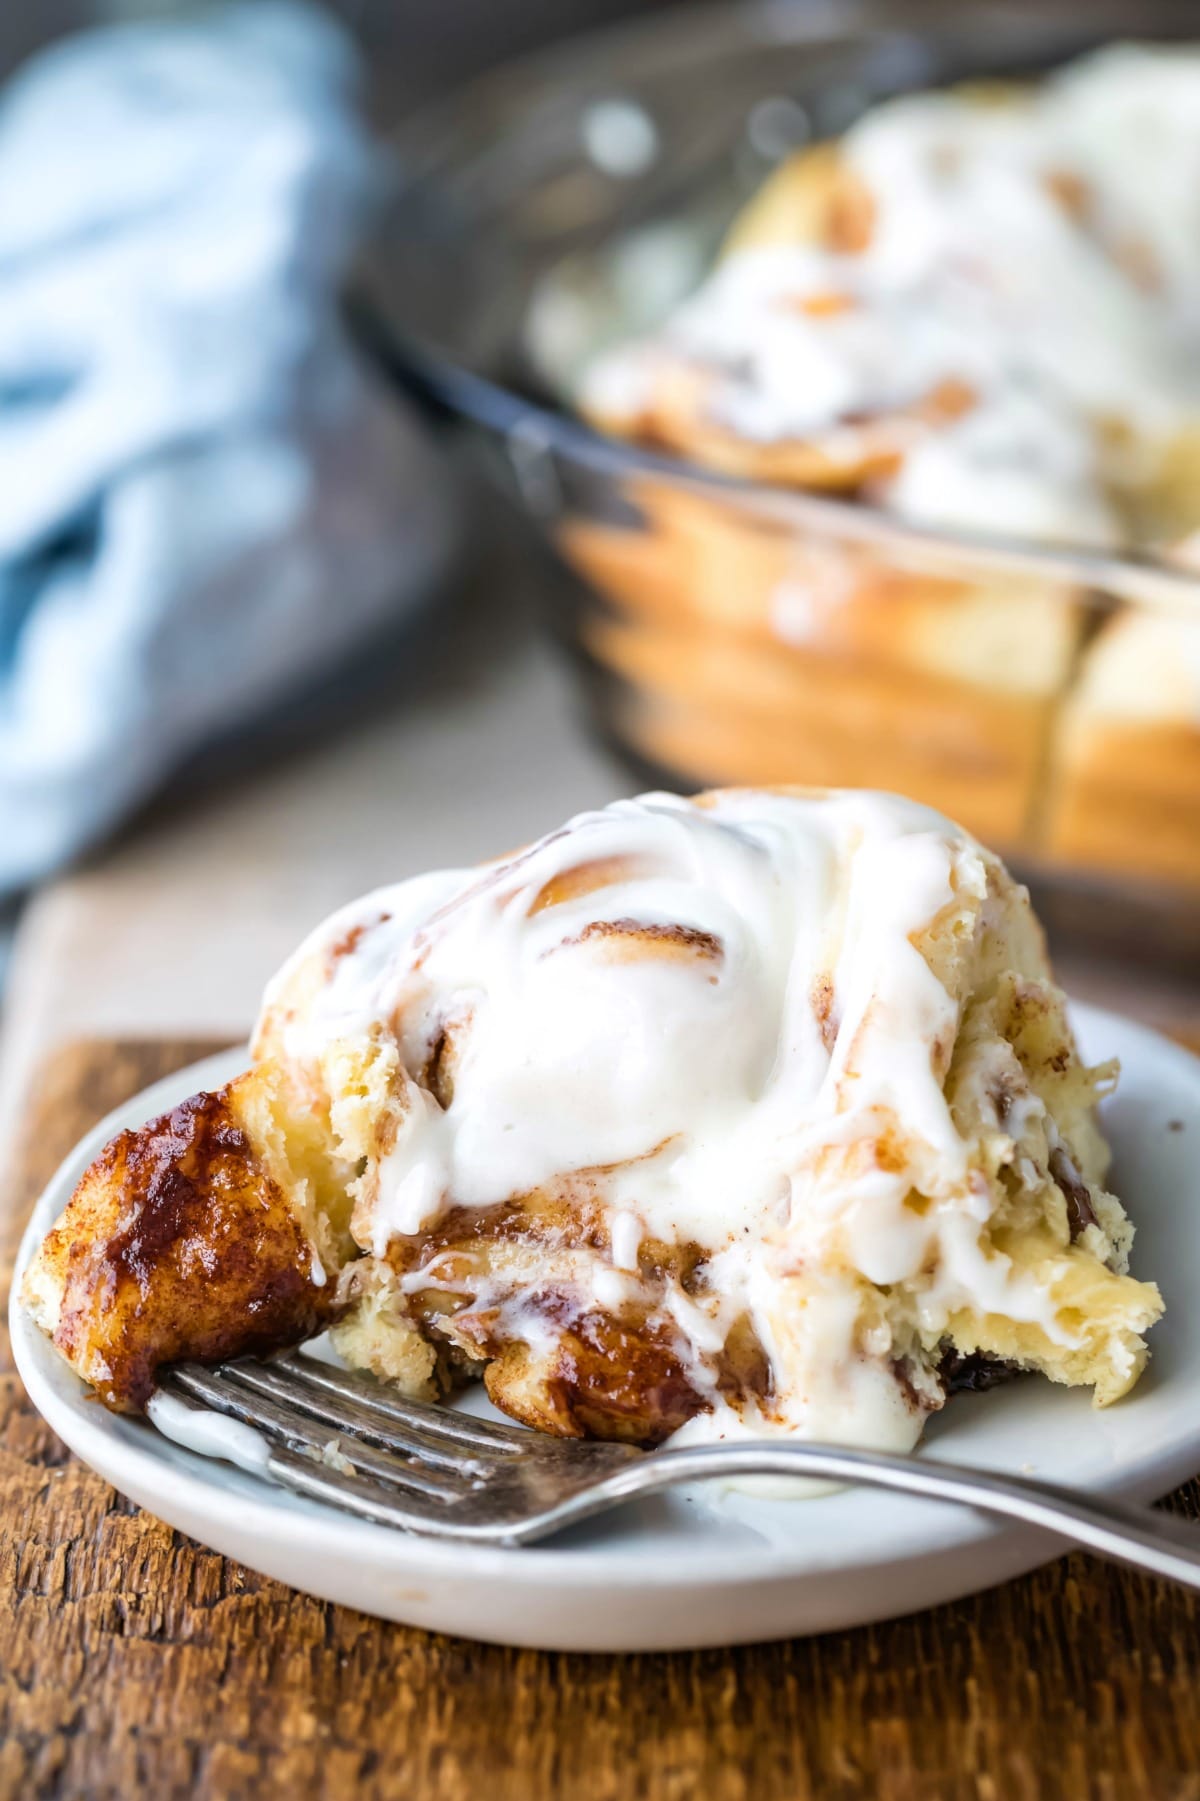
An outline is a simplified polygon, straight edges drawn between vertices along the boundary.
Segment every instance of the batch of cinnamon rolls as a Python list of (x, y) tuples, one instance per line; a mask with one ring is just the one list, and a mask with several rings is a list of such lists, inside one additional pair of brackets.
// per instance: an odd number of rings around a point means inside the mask
[[(1060, 576), (1033, 573), (953, 545), (957, 538), (1147, 555), (1181, 571), (1200, 565), (1200, 50), (1127, 44), (1097, 52), (1029, 87), (989, 85), (904, 97), (875, 106), (837, 142), (814, 145), (785, 160), (735, 224), (711, 276), (649, 336), (608, 351), (583, 370), (577, 404), (601, 429), (715, 472), (752, 479), (758, 489), (725, 492), (647, 473), (627, 479), (623, 517), (568, 519), (560, 534), (563, 553), (604, 599), (581, 624), (588, 656), (611, 677), (614, 728), (654, 768), (686, 782), (787, 780), (887, 785), (938, 806), (1030, 865), (1065, 866), (1138, 883), (1200, 888), (1200, 588), (1139, 605)], [(770, 503), (762, 485), (850, 499), (911, 529), (888, 537)]]

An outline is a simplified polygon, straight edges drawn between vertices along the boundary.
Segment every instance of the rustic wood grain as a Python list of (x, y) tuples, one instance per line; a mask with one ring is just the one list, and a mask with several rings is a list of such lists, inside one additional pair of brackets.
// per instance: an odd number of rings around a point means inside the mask
[[(1075, 1556), (993, 1592), (903, 1621), (769, 1647), (636, 1658), (510, 1652), (397, 1627), (306, 1598), (194, 1544), (128, 1504), (68, 1455), (25, 1400), (4, 1338), (0, 1338), (0, 1797), (116, 1798), (354, 1797), (356, 1801), (641, 1801), (839, 1801), (852, 1797), (962, 1801), (1200, 1801), (1200, 1603), (1170, 1588)], [(131, 1043), (74, 1045), (37, 1082), (25, 1148), (6, 1191), (0, 1246), (5, 1277), (22, 1221), (57, 1161), (101, 1112), (212, 1045)], [(1174, 1502), (1195, 1515), (1200, 1494), (1195, 1483)]]

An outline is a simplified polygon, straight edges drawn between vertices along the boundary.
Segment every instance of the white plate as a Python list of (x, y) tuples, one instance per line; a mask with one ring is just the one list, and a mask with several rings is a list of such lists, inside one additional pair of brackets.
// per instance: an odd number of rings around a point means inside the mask
[[(128, 1497), (207, 1546), (316, 1596), (421, 1627), (514, 1645), (594, 1651), (686, 1649), (818, 1632), (906, 1613), (978, 1590), (1033, 1568), (1056, 1553), (1057, 1542), (1020, 1527), (995, 1524), (949, 1505), (849, 1490), (809, 1500), (769, 1501), (699, 1488), (643, 1503), (543, 1547), (503, 1550), (438, 1544), (362, 1523), (168, 1443), (145, 1422), (117, 1417), (100, 1407), (14, 1302), (11, 1323), (17, 1364), (34, 1403), (74, 1452)], [(1121, 1057), (1123, 1081), (1104, 1118), (1116, 1152), (1115, 1183), (1139, 1225), (1134, 1268), (1159, 1280), (1168, 1303), (1149, 1370), (1129, 1400), (1098, 1413), (1084, 1396), (1031, 1379), (985, 1395), (956, 1397), (926, 1434), (929, 1454), (1146, 1500), (1161, 1496), (1200, 1465), (1200, 1062), (1143, 1027), (1081, 1007), (1075, 1018), (1088, 1058)], [(160, 1113), (194, 1090), (219, 1084), (244, 1065), (244, 1052), (207, 1060), (150, 1088), (121, 1108), (84, 1140), (42, 1194), (21, 1248), (14, 1294), (33, 1246), (61, 1210), (82, 1170), (114, 1131)]]

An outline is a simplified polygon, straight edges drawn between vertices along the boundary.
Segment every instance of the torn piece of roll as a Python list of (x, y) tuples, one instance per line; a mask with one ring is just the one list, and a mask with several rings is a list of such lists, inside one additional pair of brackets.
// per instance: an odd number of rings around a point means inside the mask
[(526, 850), (481, 869), (418, 877), (355, 902), (316, 931), (269, 987), (247, 1075), (114, 1142), (88, 1172), (25, 1277), (24, 1299), (65, 1357), (116, 1408), (142, 1407), (161, 1363), (293, 1343), (329, 1320), (341, 1356), (416, 1395), (435, 1396), (480, 1375), (497, 1406), (545, 1432), (644, 1443), (778, 1433), (905, 1449), (952, 1390), (1027, 1369), (1115, 1401), (1139, 1376), (1159, 1291), (1126, 1273), (1132, 1226), (1104, 1183), (1107, 1154), (1093, 1111), (1116, 1071), (1082, 1065), (1027, 897), (995, 857), (939, 815), (894, 796), (863, 792), (728, 790), (690, 801), (659, 793), (583, 815)]

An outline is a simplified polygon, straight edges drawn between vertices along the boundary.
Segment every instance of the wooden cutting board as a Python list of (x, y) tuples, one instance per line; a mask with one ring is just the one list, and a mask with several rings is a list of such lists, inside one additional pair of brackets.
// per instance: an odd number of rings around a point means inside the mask
[[(770, 1646), (645, 1657), (555, 1655), (498, 1649), (395, 1626), (307, 1598), (204, 1549), (133, 1507), (68, 1454), (26, 1401), (0, 1328), (0, 1798), (259, 1797), (419, 1801), (803, 1801), (845, 1797), (1045, 1801), (1200, 1801), (1200, 1602), (1179, 1591), (1076, 1555), (984, 1595), (898, 1622)], [(6, 1184), (0, 1217), (0, 1288), (34, 1198), (61, 1158), (101, 1114), (141, 1087), (216, 1047), (193, 1042), (85, 1043), (66, 1048), (35, 1084), (24, 1148)], [(1170, 1505), (1200, 1515), (1200, 1485), (1192, 1483)]]

